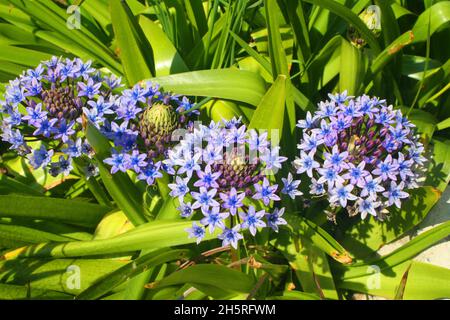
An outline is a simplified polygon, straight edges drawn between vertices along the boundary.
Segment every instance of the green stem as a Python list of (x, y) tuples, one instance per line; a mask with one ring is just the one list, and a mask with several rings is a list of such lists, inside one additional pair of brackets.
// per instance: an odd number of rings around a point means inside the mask
[(108, 196), (101, 186), (97, 180), (93, 177), (90, 179), (86, 178), (84, 174), (83, 167), (80, 161), (81, 160), (75, 159), (74, 162), (76, 171), (84, 181), (86, 185), (98, 202), (100, 204), (109, 207), (113, 207), (108, 197)]
[(89, 189), (92, 193), (98, 202), (100, 204), (105, 206), (112, 207), (112, 205), (106, 193), (103, 189), (98, 181), (93, 177), (90, 179), (86, 179), (86, 184)]
[[(178, 212), (173, 204), (173, 200), (169, 196), (170, 189), (168, 188), (169, 178), (167, 174), (163, 172), (163, 177), (157, 180), (157, 185), (164, 203), (155, 219), (174, 219), (174, 212), (178, 218)], [(139, 300), (143, 299), (145, 292), (145, 285), (149, 282), (151, 277), (154, 272), (154, 268), (150, 268), (150, 269), (143, 272), (137, 276), (130, 280), (125, 290), (124, 297), (125, 300)], [(141, 257), (150, 252), (154, 250), (153, 249), (149, 250), (141, 250), (139, 257)]]

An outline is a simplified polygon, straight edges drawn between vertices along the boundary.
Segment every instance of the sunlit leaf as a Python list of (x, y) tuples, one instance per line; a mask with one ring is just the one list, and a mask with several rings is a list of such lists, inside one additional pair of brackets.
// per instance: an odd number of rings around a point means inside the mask
[(229, 99), (248, 103), (257, 106), (260, 102), (265, 92), (265, 82), (260, 76), (254, 73), (246, 71), (240, 71), (236, 69), (223, 69), (219, 70), (206, 70), (189, 72), (172, 75), (153, 78), (148, 80), (159, 83), (165, 90), (170, 90), (180, 94), (198, 96), (206, 96), (218, 98)]

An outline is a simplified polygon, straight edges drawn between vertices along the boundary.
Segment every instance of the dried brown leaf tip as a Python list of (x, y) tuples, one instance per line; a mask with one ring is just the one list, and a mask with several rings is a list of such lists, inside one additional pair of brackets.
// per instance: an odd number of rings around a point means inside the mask
[(260, 262), (256, 261), (256, 260), (252, 255), (248, 261), (248, 265), (253, 268), (258, 269), (262, 267), (262, 264)]
[(291, 282), (287, 284), (287, 288), (286, 286), (287, 291), (291, 291), (295, 289), (296, 287), (294, 283)]
[(392, 47), (388, 49), (388, 53), (391, 55), (396, 53), (400, 50), (407, 45), (409, 45), (414, 39), (414, 35), (412, 31), (409, 31), (409, 38), (406, 42), (398, 44), (393, 45)]
[(114, 51), (114, 52), (117, 57), (120, 57), (121, 53), (121, 50), (118, 46)]
[(157, 281), (153, 282), (152, 282), (144, 285), (144, 288), (149, 289), (153, 289), (157, 286), (159, 282)]
[(346, 252), (342, 253), (336, 252), (332, 252), (331, 254), (332, 256), (335, 260), (344, 264), (351, 264), (353, 261), (349, 254)]
[(86, 130), (87, 128), (88, 120), (85, 114), (83, 113), (81, 116), (82, 124), (81, 122), (83, 130)]

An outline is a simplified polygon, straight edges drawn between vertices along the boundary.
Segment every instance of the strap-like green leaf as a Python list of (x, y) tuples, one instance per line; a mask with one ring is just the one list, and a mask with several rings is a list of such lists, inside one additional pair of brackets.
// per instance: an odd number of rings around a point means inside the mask
[(376, 258), (361, 262), (348, 266), (340, 265), (339, 268), (345, 270), (345, 278), (354, 278), (359, 277), (367, 273), (368, 266), (374, 265), (378, 266), (382, 271), (385, 268), (391, 268), (413, 258), (421, 252), (442, 239), (450, 235), (450, 221), (448, 221), (422, 233), (394, 251), (380, 258)]
[(138, 225), (146, 222), (147, 220), (144, 214), (145, 210), (142, 201), (142, 197), (139, 197), (140, 193), (127, 174), (122, 172), (118, 172), (115, 174), (111, 174), (107, 165), (103, 163), (103, 160), (111, 155), (111, 146), (109, 142), (92, 123), (88, 122), (86, 130), (86, 136), (90, 144), (96, 152), (96, 158), (98, 161), (98, 167), (103, 182), (110, 195), (115, 201), (117, 205), (127, 216), (134, 225)]
[(197, 96), (204, 96), (234, 100), (248, 103), (256, 106), (260, 103), (261, 99), (265, 93), (265, 82), (258, 74), (247, 71), (242, 71), (235, 69), (219, 69), (217, 70), (206, 70), (189, 72), (166, 76), (153, 78), (148, 80), (158, 83), (166, 90), (170, 90), (179, 94)]
[(440, 1), (421, 13), (414, 25), (412, 30), (414, 37), (413, 42), (417, 42), (426, 41), (429, 34), (431, 35), (440, 29), (444, 27), (449, 25), (450, 21), (450, 2), (446, 1)]
[(348, 94), (354, 96), (360, 95), (361, 84), (364, 78), (367, 64), (364, 56), (361, 51), (344, 39), (342, 39), (340, 59), (339, 87), (340, 92), (347, 90)]
[(30, 288), (35, 289), (58, 291), (65, 294), (75, 295), (84, 290), (99, 279), (123, 266), (126, 262), (122, 261), (109, 259), (55, 259), (51, 260), (27, 259), (20, 259), (12, 261), (0, 261), (0, 277), (3, 283), (14, 285), (23, 285), (27, 284)]
[(39, 197), (16, 195), (0, 195), (0, 217), (20, 217), (32, 219), (46, 219), (63, 222), (76, 225), (91, 227), (95, 226), (106, 213), (111, 210), (110, 208), (90, 203), (79, 201), (74, 201), (56, 198), (44, 197)]
[(170, 261), (179, 259), (186, 256), (188, 250), (174, 250), (168, 251), (165, 249), (161, 249), (144, 255), (120, 268), (103, 278), (98, 280), (85, 290), (79, 294), (76, 298), (81, 300), (94, 299), (98, 298), (107, 293), (122, 283), (128, 281), (133, 277), (148, 269)]
[(292, 213), (286, 212), (283, 217), (285, 218), (293, 232), (309, 240), (320, 249), (330, 256), (334, 258), (335, 260), (345, 264), (348, 264), (352, 262), (352, 258), (345, 248), (338, 242), (328, 233), (319, 226), (313, 222), (298, 215)]
[(284, 121), (286, 88), (286, 75), (279, 75), (276, 80), (266, 93), (257, 107), (250, 122), (249, 127), (262, 130), (268, 130), (269, 135), (272, 129), (278, 130), (279, 134), (279, 137), (281, 137)]
[(402, 204), (402, 209), (390, 208), (390, 218), (388, 222), (382, 221), (377, 221), (372, 218), (361, 220), (355, 223), (345, 232), (343, 237), (340, 241), (350, 252), (358, 258), (366, 257), (372, 254), (374, 250), (378, 250), (381, 246), (394, 240), (421, 222), (436, 203), (441, 195), (440, 191), (432, 187), (427, 186), (409, 191), (410, 198)]
[(142, 80), (151, 77), (154, 73), (153, 51), (131, 11), (125, 1), (119, 0), (115, 0), (110, 2), (111, 19), (118, 46), (118, 50), (124, 71), (129, 84), (133, 85)]
[(161, 280), (152, 284), (153, 288), (159, 287), (158, 288), (175, 285), (183, 284), (187, 282), (195, 284), (197, 283), (205, 285), (213, 285), (222, 289), (234, 292), (246, 293), (250, 292), (254, 285), (253, 279), (248, 275), (222, 265), (217, 265), (211, 264), (209, 265), (201, 264), (199, 265), (195, 265), (186, 269), (180, 270), (173, 273)]
[(163, 76), (176, 73), (187, 72), (188, 68), (178, 52), (162, 29), (151, 20), (143, 16), (139, 16), (139, 23), (145, 35), (153, 50), (156, 76)]
[[(184, 230), (192, 226), (192, 221), (182, 221), (160, 220), (146, 223), (131, 230), (125, 233), (109, 239), (103, 239), (88, 241), (83, 241), (69, 242), (60, 244), (50, 243), (45, 243), (17, 249), (4, 254), (3, 259), (13, 259), (19, 257), (53, 257), (58, 258), (113, 254), (131, 252), (146, 249), (154, 249), (167, 247), (191, 243), (195, 243), (196, 238), (188, 238), (188, 233)], [(216, 233), (211, 234), (206, 233), (204, 240), (212, 239), (216, 237)]]

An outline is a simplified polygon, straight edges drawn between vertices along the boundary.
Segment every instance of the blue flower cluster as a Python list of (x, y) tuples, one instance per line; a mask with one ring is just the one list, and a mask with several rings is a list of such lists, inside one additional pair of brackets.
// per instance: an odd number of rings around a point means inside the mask
[[(169, 186), (171, 196), (179, 199), (179, 210), (182, 217), (191, 218), (194, 214), (201, 217), (199, 225), (195, 223), (186, 231), (199, 242), (205, 237), (207, 230), (211, 233), (218, 229), (223, 246), (230, 245), (236, 248), (246, 229), (253, 236), (262, 228), (268, 227), (277, 232), (280, 225), (287, 224), (283, 217), (284, 209), (277, 204), (281, 193), (293, 198), (302, 194), (298, 189), (300, 182), (291, 175), (281, 179), (283, 186), (276, 184), (273, 176), (287, 159), (279, 155), (280, 147), (271, 145), (267, 133), (250, 130), (237, 119), (195, 125), (192, 117), (200, 113), (187, 98), (162, 91), (156, 83), (144, 82), (119, 92), (122, 80), (112, 75), (104, 75), (78, 58), (71, 60), (54, 57), (35, 68), (28, 70), (7, 85), (4, 101), (0, 101), (0, 110), (2, 114), (1, 138), (11, 144), (10, 148), (27, 157), (33, 168), (47, 168), (52, 175), (69, 174), (73, 168), (73, 159), (83, 157), (88, 177), (97, 173), (92, 150), (83, 133), (83, 124), (88, 121), (95, 125), (113, 144), (111, 156), (103, 161), (111, 166), (111, 173), (134, 171), (138, 180), (142, 180), (151, 185), (166, 172), (174, 177)], [(328, 96), (331, 100), (321, 102), (317, 111), (297, 123), (303, 130), (303, 136), (298, 146), (301, 155), (293, 162), (298, 174), (305, 174), (311, 179), (310, 193), (315, 196), (327, 197), (335, 215), (339, 207), (347, 209), (350, 215), (360, 214), (363, 220), (368, 214), (381, 219), (391, 205), (401, 208), (401, 201), (408, 197), (408, 189), (417, 187), (418, 172), (424, 164), (423, 147), (414, 132), (414, 125), (384, 100), (369, 96), (350, 97), (345, 93)]]
[[(187, 98), (161, 91), (159, 85), (147, 82), (137, 84), (131, 89), (124, 90), (116, 102), (117, 107), (114, 111), (116, 115), (115, 119), (100, 128), (107, 137), (113, 141), (114, 148), (111, 156), (103, 161), (111, 166), (111, 173), (122, 171), (133, 170), (137, 175), (137, 179), (145, 181), (150, 185), (154, 183), (156, 178), (161, 178), (164, 167), (161, 162), (170, 147), (177, 143), (172, 141), (172, 135), (175, 130), (181, 128), (187, 128), (193, 124), (188, 118), (198, 112)], [(92, 121), (96, 121), (95, 116)]]
[(306, 118), (299, 121), (297, 126), (303, 129), (303, 136), (298, 147), (300, 151), (300, 157), (293, 161), (298, 173), (305, 173), (311, 178), (312, 184), (310, 190), (311, 194), (321, 196), (326, 194), (333, 208), (344, 207), (352, 215), (360, 214), (363, 220), (368, 214), (380, 218), (389, 206), (401, 207), (401, 200), (408, 197), (407, 189), (416, 188), (417, 173), (425, 160), (422, 154), (424, 149), (414, 132), (414, 125), (403, 116), (400, 110), (394, 110), (392, 106), (387, 106), (386, 101), (364, 95), (356, 98), (350, 97), (345, 92), (341, 94), (329, 95), (330, 101), (320, 102), (318, 110), (313, 115), (308, 112)]
[[(121, 86), (121, 79), (113, 75), (102, 76), (99, 71), (91, 67), (91, 61), (85, 62), (77, 58), (71, 60), (54, 57), (50, 60), (44, 62), (34, 69), (29, 69), (16, 79), (10, 82), (6, 88), (5, 101), (0, 101), (0, 105), (3, 118), (1, 129), (3, 140), (11, 144), (10, 148), (16, 150), (19, 154), (28, 156), (31, 165), (36, 169), (41, 167), (48, 168), (50, 173), (55, 176), (61, 174), (68, 175), (72, 169), (72, 159), (85, 156), (91, 157), (93, 153), (92, 149), (83, 136), (82, 129), (83, 115), (96, 115), (96, 122), (100, 124), (104, 121), (104, 115), (113, 112), (116, 96), (112, 95), (113, 90)], [(96, 174), (96, 168), (89, 164), (86, 172), (87, 176)]]
[(280, 201), (279, 192), (287, 194), (293, 198), (301, 194), (297, 189), (300, 182), (293, 180), (292, 175), (283, 180), (284, 184), (283, 189), (271, 182), (269, 175), (280, 169), (282, 164), (287, 158), (278, 155), (279, 147), (271, 147), (266, 132), (260, 134), (255, 130), (247, 130), (246, 126), (241, 124), (239, 118), (230, 121), (211, 122), (209, 126), (199, 125), (185, 135), (178, 145), (168, 151), (168, 158), (163, 162), (168, 172), (174, 176), (174, 183), (168, 185), (171, 190), (170, 195), (179, 199), (180, 206), (178, 208), (182, 217), (190, 218), (198, 209), (203, 217), (200, 221), (200, 225), (193, 223), (192, 228), (187, 229), (190, 237), (195, 237), (198, 244), (204, 237), (207, 229), (212, 234), (217, 227), (221, 232), (217, 237), (222, 240), (223, 246), (231, 244), (235, 249), (239, 240), (243, 238), (241, 231), (248, 229), (251, 235), (255, 235), (259, 228), (269, 227), (278, 232), (278, 226), (287, 223), (282, 217), (285, 208), (275, 208), (272, 214), (255, 208), (267, 208)]

